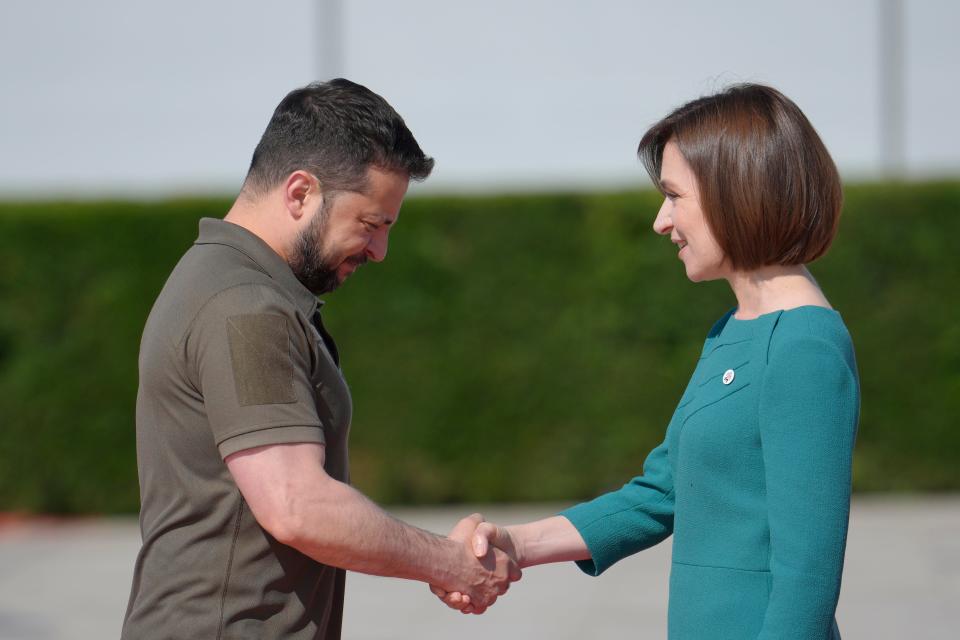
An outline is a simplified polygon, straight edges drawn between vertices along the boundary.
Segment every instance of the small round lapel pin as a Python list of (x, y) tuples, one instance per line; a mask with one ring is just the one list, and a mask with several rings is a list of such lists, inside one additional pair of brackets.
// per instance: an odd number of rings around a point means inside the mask
[(731, 384), (735, 377), (735, 373), (733, 369), (729, 369), (724, 372), (722, 378), (722, 382), (725, 386)]

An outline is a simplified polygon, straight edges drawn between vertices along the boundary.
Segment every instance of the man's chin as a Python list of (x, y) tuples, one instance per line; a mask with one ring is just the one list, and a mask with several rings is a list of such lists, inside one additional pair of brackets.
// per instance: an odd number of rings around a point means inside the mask
[(344, 263), (334, 270), (327, 269), (321, 274), (317, 271), (309, 278), (298, 277), (301, 283), (305, 286), (315, 295), (319, 296), (334, 291), (345, 282), (347, 278), (351, 275), (359, 268), (360, 264), (352, 263)]
[(354, 272), (355, 268), (351, 268), (345, 272), (339, 270), (329, 275), (327, 279), (318, 287), (321, 290), (315, 290), (312, 292), (316, 295), (321, 295), (332, 292), (340, 287)]
[(312, 293), (316, 296), (318, 296), (335, 291), (344, 280), (335, 273), (328, 273), (323, 277), (317, 277), (306, 279), (298, 276), (298, 280)]

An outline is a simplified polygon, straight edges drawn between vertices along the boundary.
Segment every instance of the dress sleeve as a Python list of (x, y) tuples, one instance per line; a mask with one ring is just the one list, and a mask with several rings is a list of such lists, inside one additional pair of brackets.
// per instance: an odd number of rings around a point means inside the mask
[(854, 364), (845, 359), (835, 345), (819, 339), (799, 339), (784, 343), (772, 351), (760, 392), (759, 421), (767, 491), (770, 540), (771, 593), (760, 638), (795, 638), (809, 640), (830, 638), (839, 594), (850, 507), (852, 453), (859, 414), (859, 390)]
[(597, 576), (621, 559), (655, 545), (669, 536), (673, 529), (674, 499), (672, 472), (668, 458), (667, 441), (651, 451), (644, 464), (643, 473), (619, 489), (559, 513), (570, 521), (582, 536), (591, 553), (591, 559), (576, 562), (585, 573)]
[(186, 360), (203, 402), (212, 433), (222, 457), (253, 447), (301, 442), (325, 443), (323, 426), (317, 412), (310, 376), (311, 351), (309, 341), (291, 303), (271, 287), (251, 284), (238, 286), (220, 293), (205, 305), (192, 324), (184, 343)]

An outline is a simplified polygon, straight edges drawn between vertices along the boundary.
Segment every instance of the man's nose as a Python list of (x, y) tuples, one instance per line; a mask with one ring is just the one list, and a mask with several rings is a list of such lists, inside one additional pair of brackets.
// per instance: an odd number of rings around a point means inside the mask
[(672, 219), (670, 213), (671, 204), (669, 200), (665, 198), (653, 223), (653, 230), (660, 235), (666, 235), (670, 234), (673, 228)]
[(388, 238), (386, 233), (375, 235), (368, 244), (366, 252), (368, 259), (374, 262), (382, 262), (385, 258), (387, 254), (388, 244)]

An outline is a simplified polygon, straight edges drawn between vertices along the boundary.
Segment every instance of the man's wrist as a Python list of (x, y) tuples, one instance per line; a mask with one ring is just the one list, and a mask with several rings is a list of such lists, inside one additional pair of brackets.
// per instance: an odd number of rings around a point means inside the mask
[(448, 590), (460, 589), (465, 582), (464, 567), (464, 554), (463, 543), (441, 536), (434, 536), (432, 553), (426, 559), (424, 581), (430, 584), (440, 586)]

